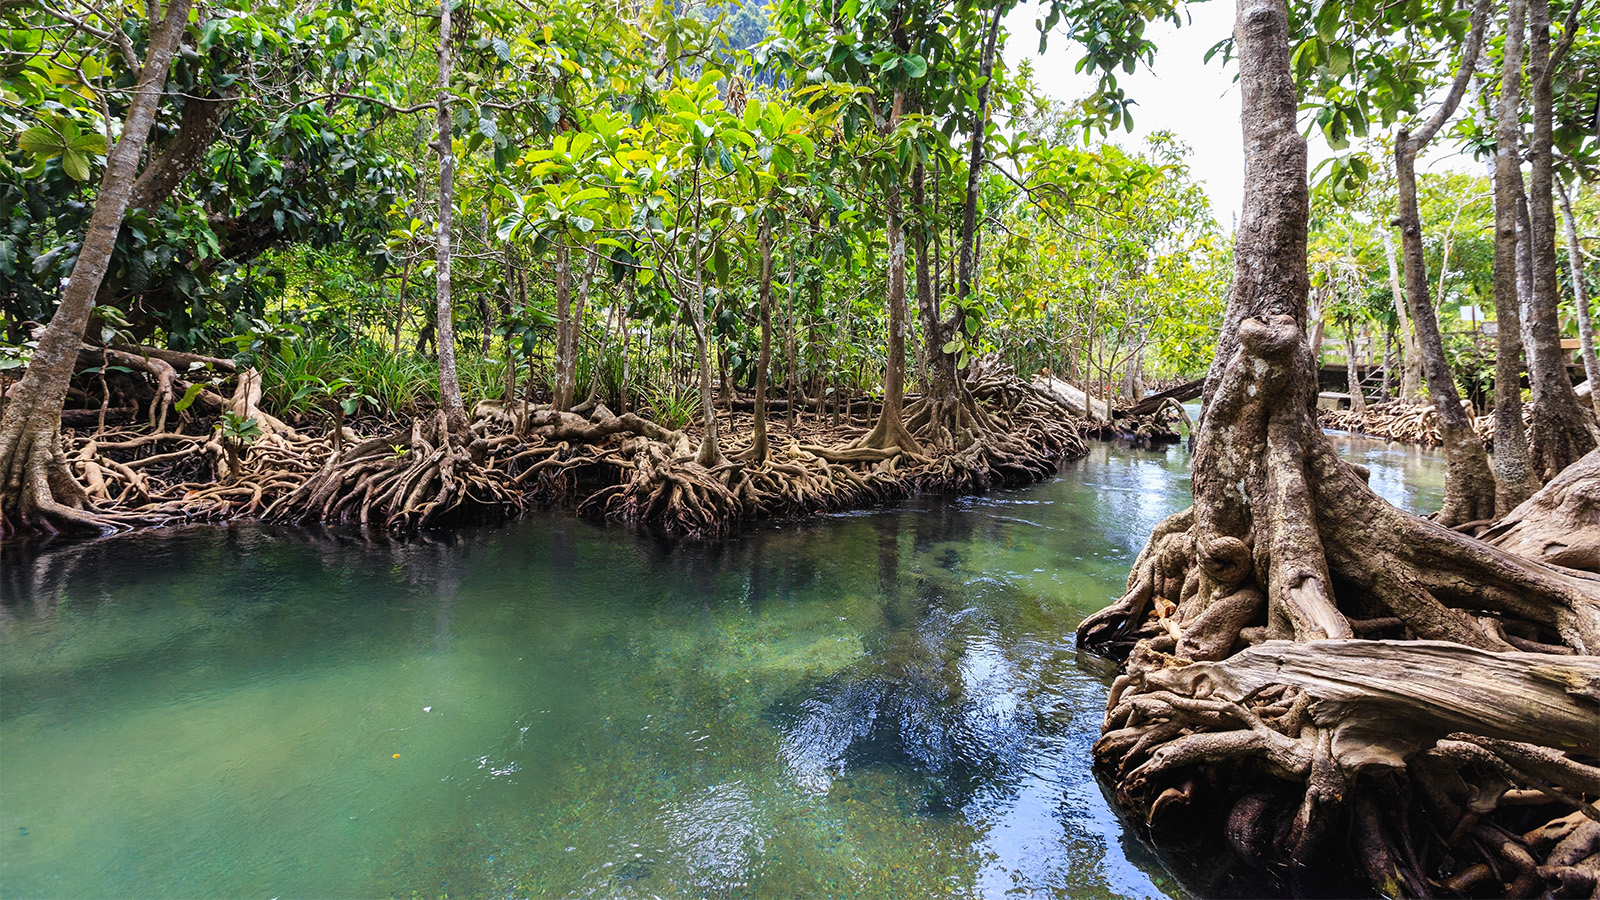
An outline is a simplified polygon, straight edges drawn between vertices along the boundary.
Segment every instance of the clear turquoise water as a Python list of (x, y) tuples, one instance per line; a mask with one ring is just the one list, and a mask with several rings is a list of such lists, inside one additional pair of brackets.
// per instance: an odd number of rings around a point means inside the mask
[[(552, 515), (429, 541), (383, 543), (252, 526), (176, 529), (6, 559), (0, 615), (0, 894), (9, 897), (655, 897), (1181, 896), (1181, 889), (1113, 815), (1087, 765), (1104, 707), (1106, 672), (1076, 655), (1070, 635), (1078, 620), (1116, 595), (1149, 528), (1187, 503), (1186, 453), (1122, 451), (1102, 444), (1049, 484), (967, 500), (940, 499), (755, 532), (718, 545), (678, 544)], [(1441, 464), (1429, 455), (1357, 442), (1379, 488), (1411, 508), (1436, 508)]]

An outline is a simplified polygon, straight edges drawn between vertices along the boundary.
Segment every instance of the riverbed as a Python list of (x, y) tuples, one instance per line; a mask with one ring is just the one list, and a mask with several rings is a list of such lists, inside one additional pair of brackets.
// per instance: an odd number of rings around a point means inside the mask
[[(923, 498), (901, 506), (758, 529), (722, 543), (672, 542), (551, 512), (512, 525), (401, 542), (366, 542), (351, 534), (239, 525), (171, 529), (4, 559), (17, 568), (0, 608), (0, 895), (27, 896), (921, 897), (1022, 895), (1085, 898), (1184, 896), (1181, 887), (1112, 812), (1087, 763), (1102, 718), (1109, 673), (1073, 648), (1076, 622), (1114, 598), (1152, 525), (1188, 504), (1187, 452), (1181, 447), (1149, 452), (1098, 444), (1049, 483), (969, 499)], [(1371, 467), (1373, 487), (1401, 507), (1427, 513), (1441, 504), (1444, 463), (1435, 452), (1338, 436), (1344, 452)]]

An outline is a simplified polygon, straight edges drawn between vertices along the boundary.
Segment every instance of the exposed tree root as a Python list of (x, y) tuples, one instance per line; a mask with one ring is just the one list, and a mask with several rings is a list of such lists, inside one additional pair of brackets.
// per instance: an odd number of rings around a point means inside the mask
[[(95, 429), (65, 446), (53, 436), (63, 481), (50, 497), (82, 495), (78, 507), (58, 503), (56, 530), (110, 531), (137, 526), (256, 517), (292, 523), (353, 523), (396, 530), (504, 520), (536, 505), (570, 505), (587, 515), (695, 535), (719, 535), (755, 518), (800, 516), (895, 501), (917, 491), (976, 491), (1048, 478), (1059, 460), (1085, 451), (1077, 423), (1061, 408), (1004, 371), (992, 370), (971, 382), (972, 413), (983, 425), (964, 449), (926, 455), (863, 447), (848, 438), (841, 444), (809, 443), (781, 430), (770, 436), (767, 458), (758, 464), (744, 448), (732, 447), (727, 460), (708, 467), (697, 460), (697, 438), (633, 414), (615, 415), (602, 404), (590, 404), (584, 414), (525, 404), (479, 403), (467, 434), (452, 438), (436, 414), (367, 439), (350, 430), (324, 436), (298, 431), (260, 408), (260, 375), (247, 369), (228, 398), (205, 389), (196, 401), (212, 414), (228, 411), (257, 422), (263, 433), (246, 445), (230, 446), (215, 428), (197, 433)], [(149, 354), (139, 370), (156, 380), (164, 360)], [(188, 388), (180, 376), (168, 378), (176, 394)], [(161, 425), (164, 413), (152, 407), (151, 416)]]
[[(1323, 427), (1399, 442), (1433, 447), (1442, 446), (1442, 437), (1437, 414), (1433, 406), (1412, 405), (1392, 401), (1369, 406), (1362, 414), (1351, 410), (1321, 410), (1318, 420)], [(1495, 432), (1495, 417), (1491, 414), (1472, 418), (1474, 430), (1487, 448), (1492, 448)], [(1525, 428), (1530, 427), (1536, 413), (1531, 404), (1522, 407)]]
[(1600, 570), (1600, 450), (1595, 450), (1563, 472), (1544, 489), (1519, 506), (1481, 537), (1487, 541), (1519, 555), (1566, 567), (1595, 571)]
[[(1600, 747), (1600, 577), (1516, 555), (1395, 509), (1367, 488), (1364, 470), (1340, 460), (1313, 420), (1307, 344), (1291, 318), (1276, 316), (1241, 323), (1239, 351), (1221, 373), (1196, 452), (1195, 507), (1161, 523), (1135, 565), (1123, 597), (1079, 627), (1080, 644), (1127, 660), (1113, 690), (1095, 761), (1115, 782), (1118, 799), (1170, 848), (1188, 845), (1202, 832), (1226, 843), (1241, 890), (1317, 895), (1366, 891), (1398, 895), (1591, 896), (1597, 833), (1587, 827), (1557, 854), (1555, 835), (1578, 814), (1599, 818), (1600, 768), (1594, 768)], [(1528, 505), (1589, 516), (1585, 472), (1553, 483)]]

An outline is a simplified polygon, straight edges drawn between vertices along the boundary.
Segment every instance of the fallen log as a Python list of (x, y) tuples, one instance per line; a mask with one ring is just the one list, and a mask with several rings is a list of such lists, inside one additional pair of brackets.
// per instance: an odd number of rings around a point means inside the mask
[(1196, 399), (1201, 395), (1204, 385), (1204, 378), (1187, 382), (1166, 390), (1148, 395), (1140, 401), (1128, 407), (1115, 409), (1114, 414), (1117, 418), (1128, 417), (1149, 416), (1164, 408), (1169, 400), (1180, 404)]
[(1065, 407), (1076, 417), (1088, 420), (1094, 424), (1105, 424), (1110, 422), (1111, 414), (1106, 401), (1091, 398), (1083, 391), (1070, 383), (1042, 371), (1031, 380), (1034, 387), (1050, 396)]

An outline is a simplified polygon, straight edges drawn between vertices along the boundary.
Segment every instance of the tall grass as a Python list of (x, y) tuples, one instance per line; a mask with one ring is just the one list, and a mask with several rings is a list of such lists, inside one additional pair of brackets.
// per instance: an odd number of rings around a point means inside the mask
[(422, 400), (437, 396), (437, 372), (431, 360), (408, 350), (397, 354), (373, 340), (361, 339), (340, 346), (325, 338), (311, 337), (282, 344), (281, 351), (266, 362), (263, 383), (263, 400), (279, 414), (300, 418), (325, 410), (329, 401), (325, 387), (342, 380), (352, 385), (340, 395), (358, 394), (369, 399), (362, 404), (377, 414), (398, 415), (414, 412)]
[(696, 390), (688, 386), (664, 381), (650, 382), (645, 392), (648, 401), (649, 417), (664, 427), (672, 429), (681, 429), (699, 414), (699, 398)]
[(457, 373), (464, 401), (469, 410), (479, 400), (501, 398), (505, 389), (505, 359), (474, 354), (457, 358)]

